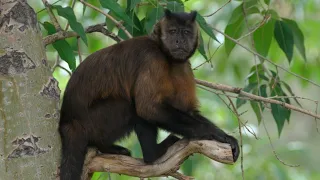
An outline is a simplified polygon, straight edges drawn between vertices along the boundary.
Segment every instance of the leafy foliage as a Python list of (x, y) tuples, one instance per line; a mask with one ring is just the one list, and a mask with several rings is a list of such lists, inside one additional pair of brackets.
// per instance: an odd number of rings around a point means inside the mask
[[(65, 60), (68, 64), (70, 69), (73, 71), (75, 70), (76, 66), (76, 61), (75, 57), (73, 53), (73, 50), (69, 44), (66, 40), (58, 40), (52, 44), (53, 46), (57, 51), (61, 59)], [(53, 25), (48, 22), (46, 22), (42, 24), (47, 31), (49, 36), (50, 35), (56, 33), (56, 29), (55, 29), (54, 25)]]
[(114, 0), (107, 0), (109, 1), (104, 0), (100, 0), (100, 2), (101, 6), (108, 9), (114, 13), (116, 17), (117, 17), (122, 20), (127, 24), (135, 28), (137, 28), (130, 17), (126, 14), (124, 9)]
[(58, 14), (59, 15), (63, 17), (68, 20), (69, 23), (71, 28), (76, 32), (77, 32), (86, 45), (87, 45), (87, 39), (83, 26), (78, 22), (77, 21), (74, 13), (72, 8), (70, 7), (65, 7), (65, 8), (59, 5), (54, 5), (53, 7), (57, 10)]
[(274, 33), (275, 37), (276, 40), (280, 47), (286, 55), (287, 58), (290, 64), (293, 56), (293, 47), (294, 43), (292, 30), (290, 28), (284, 21), (277, 20), (275, 23)]
[[(210, 8), (199, 10), (196, 20), (201, 30), (199, 37), (200, 40), (198, 50), (204, 59), (208, 60), (206, 45), (209, 38), (214, 39), (217, 43), (224, 43), (225, 51), (219, 52), (213, 57), (215, 65), (220, 66), (219, 73), (214, 72), (215, 75), (228, 70), (228, 74), (234, 74), (239, 79), (247, 75), (243, 87), (243, 91), (289, 104), (293, 103), (302, 106), (296, 97), (286, 97), (287, 95), (291, 96), (295, 96), (295, 92), (290, 83), (285, 82), (286, 75), (277, 72), (274, 66), (263, 60), (263, 58), (253, 61), (252, 57), (245, 53), (235, 54), (241, 52), (236, 47), (235, 43), (227, 38), (223, 41), (219, 42), (214, 31), (212, 31), (212, 20), (219, 20), (218, 29), (223, 29), (222, 24), (226, 24), (224, 31), (225, 33), (236, 40), (241, 39), (240, 43), (278, 64), (282, 63), (283, 59), (290, 63), (290, 67), (285, 67), (307, 78), (312, 77), (319, 80), (319, 76), (314, 76), (311, 72), (315, 71), (319, 74), (318, 68), (320, 64), (305, 64), (308, 56), (308, 63), (313, 54), (307, 54), (305, 43), (310, 47), (310, 43), (317, 43), (312, 41), (304, 42), (312, 37), (300, 29), (308, 23), (320, 28), (317, 22), (303, 22), (298, 24), (294, 19), (289, 19), (281, 17), (279, 10), (274, 8), (274, 1), (266, 0), (237, 0), (237, 2), (233, 2), (224, 7), (223, 10), (212, 17), (204, 17), (203, 14), (207, 14)], [(173, 11), (188, 11), (192, 10), (191, 5), (195, 2), (184, 0), (129, 0), (125, 1), (109, 0), (102, 0), (98, 1), (90, 0), (86, 1), (105, 11), (122, 24), (134, 37), (138, 36), (145, 35), (151, 32), (154, 25), (163, 15), (163, 10), (167, 8)], [(291, 116), (291, 111), (279, 104), (267, 104), (255, 101), (249, 101), (240, 95), (236, 102), (237, 108), (246, 108), (254, 112), (259, 124), (263, 117), (261, 113), (269, 113), (273, 118), (272, 123), (276, 126), (279, 136)], [(68, 63), (70, 69), (74, 70), (76, 66), (73, 50), (74, 44), (70, 41), (60, 40), (52, 44), (57, 51), (62, 59)], [(59, 15), (67, 19), (70, 24), (71, 29), (79, 34), (82, 40), (87, 44), (85, 38), (84, 29), (79, 22), (88, 22), (82, 20), (78, 22), (73, 11), (70, 7), (53, 6), (57, 11)], [(127, 35), (120, 29), (108, 18), (106, 18), (107, 29), (123, 39), (128, 39)], [(83, 13), (87, 19), (90, 12), (90, 25), (101, 22), (94, 21), (100, 17), (104, 18), (101, 14), (84, 7)], [(275, 165), (277, 171), (271, 170), (274, 168), (264, 165), (267, 172), (264, 177), (269, 177), (266, 179), (275, 179), (269, 174), (280, 173), (282, 165)], [(185, 163), (182, 167), (183, 171), (189, 172), (196, 171), (191, 165), (196, 161), (192, 160)], [(206, 68), (195, 76), (207, 77), (214, 81), (219, 81), (218, 77), (208, 75)], [(52, 24), (45, 22), (44, 26), (49, 34), (53, 34), (55, 30)], [(95, 44), (89, 46), (94, 50), (101, 48), (103, 43), (99, 41), (95, 37), (99, 44), (92, 48)], [(230, 60), (225, 58), (222, 54), (229, 55), (234, 52), (235, 58)], [(226, 22), (224, 18), (227, 13), (232, 15)], [(261, 25), (262, 20), (270, 16), (270, 18)], [(294, 48), (299, 51), (299, 55), (294, 54)], [(242, 64), (244, 58), (248, 64)], [(107, 177), (104, 172), (102, 179)], [(238, 5), (232, 10), (234, 4)], [(246, 34), (246, 38), (241, 38)], [(94, 39), (90, 37), (90, 42)], [(230, 73), (230, 69), (235, 72)], [(282, 55), (287, 58), (281, 58)], [(258, 179), (261, 177), (252, 177)]]

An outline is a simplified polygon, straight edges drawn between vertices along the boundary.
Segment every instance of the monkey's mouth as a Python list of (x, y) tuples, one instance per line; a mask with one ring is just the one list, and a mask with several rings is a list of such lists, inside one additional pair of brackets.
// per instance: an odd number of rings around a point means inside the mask
[(189, 52), (185, 49), (181, 48), (176, 48), (178, 49), (175, 49), (171, 52), (176, 53), (185, 53)]

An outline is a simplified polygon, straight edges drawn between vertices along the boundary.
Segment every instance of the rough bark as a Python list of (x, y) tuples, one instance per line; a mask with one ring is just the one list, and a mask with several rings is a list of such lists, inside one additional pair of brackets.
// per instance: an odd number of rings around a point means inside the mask
[(26, 0), (0, 0), (0, 169), (1, 179), (56, 179), (60, 147), (59, 135), (57, 131), (59, 112), (58, 110), (59, 104), (60, 91), (58, 87), (58, 83), (52, 76), (46, 58), (45, 50), (41, 33), (34, 10), (28, 5)]

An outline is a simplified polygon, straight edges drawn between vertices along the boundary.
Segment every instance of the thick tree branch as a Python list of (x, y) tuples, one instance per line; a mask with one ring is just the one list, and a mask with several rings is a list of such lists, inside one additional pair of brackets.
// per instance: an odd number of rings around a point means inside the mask
[(177, 172), (180, 166), (188, 157), (194, 153), (199, 153), (204, 155), (216, 161), (228, 164), (233, 164), (233, 160), (232, 151), (229, 144), (226, 144), (211, 140), (207, 140), (189, 141), (185, 139), (179, 141), (173, 145), (168, 149), (167, 153), (157, 160), (154, 164), (150, 165), (145, 164), (141, 159), (136, 159), (131, 157), (119, 155), (100, 155), (93, 157), (85, 167), (84, 172), (87, 173), (83, 175), (83, 179), (88, 179), (88, 173), (97, 172), (108, 172), (122, 174), (143, 178), (151, 177), (170, 176), (174, 177), (178, 179), (191, 179), (193, 178), (181, 174)]
[[(122, 39), (116, 35), (105, 28), (105, 23), (100, 23), (102, 24), (98, 24), (90, 26), (87, 28), (86, 28), (85, 32), (88, 33), (99, 32), (111, 38), (115, 41), (118, 42), (122, 41)], [(58, 40), (64, 39), (67, 38), (80, 36), (75, 32), (71, 31), (61, 31), (54, 34), (46, 36), (43, 40), (45, 45), (51, 44), (52, 43)]]
[(320, 119), (320, 115), (319, 114), (315, 114), (312, 112), (308, 110), (303, 109), (280, 101), (268, 98), (266, 98), (256, 95), (242, 91), (242, 88), (234, 87), (222, 84), (214, 83), (209, 82), (197, 79), (196, 78), (196, 83), (203, 86), (213, 89), (219, 90), (227, 92), (235, 93), (253, 100), (269, 103), (281, 105), (286, 108), (303, 113), (304, 114)]

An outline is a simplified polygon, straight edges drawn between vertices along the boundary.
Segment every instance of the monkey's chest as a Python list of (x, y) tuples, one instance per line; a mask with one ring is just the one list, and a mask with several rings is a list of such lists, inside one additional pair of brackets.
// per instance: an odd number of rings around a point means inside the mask
[(185, 78), (173, 78), (173, 82), (172, 83), (174, 91), (173, 92), (170, 99), (171, 99), (172, 106), (183, 111), (189, 111), (194, 109), (197, 105), (197, 101), (195, 93), (195, 85), (193, 77), (189, 78), (183, 77)]

